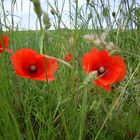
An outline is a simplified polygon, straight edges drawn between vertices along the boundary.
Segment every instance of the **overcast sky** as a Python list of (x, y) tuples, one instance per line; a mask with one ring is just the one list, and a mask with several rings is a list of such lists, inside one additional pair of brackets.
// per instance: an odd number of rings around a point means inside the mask
[[(32, 1), (31, 3), (30, 0), (16, 0), (16, 2), (14, 8), (14, 25), (15, 27), (18, 23), (18, 27), (22, 29), (36, 29), (36, 14), (34, 13)], [(65, 0), (65, 7), (64, 5), (63, 15), (63, 19), (62, 19), (64, 23), (67, 27), (70, 27), (69, 18), (68, 19), (69, 9), (69, 0)], [(53, 23), (54, 19), (53, 15), (50, 12), (50, 7), (47, 6), (46, 0), (40, 0), (41, 2), (41, 6), (43, 10), (44, 11), (48, 12), (50, 18), (52, 23)], [(117, 11), (118, 5), (118, 4), (120, 0), (115, 0), (115, 4), (113, 0), (110, 0), (110, 5), (111, 5), (110, 9), (113, 11)], [(4, 3), (4, 5), (5, 11), (9, 11), (10, 15), (11, 13), (11, 1), (13, 0), (5, 0)], [(84, 5), (86, 8), (86, 0), (78, 0), (79, 2), (79, 7), (82, 7)], [(63, 9), (62, 8), (62, 3), (64, 0), (58, 0), (59, 2), (59, 10)], [(51, 5), (54, 6), (53, 0), (48, 0)], [(8, 17), (10, 23), (11, 25), (11, 16)], [(71, 0), (71, 1), (74, 6), (74, 0)], [(52, 29), (55, 27), (51, 26), (51, 30)], [(140, 0), (137, 0), (137, 2), (140, 1)], [(71, 11), (74, 12), (74, 10)]]

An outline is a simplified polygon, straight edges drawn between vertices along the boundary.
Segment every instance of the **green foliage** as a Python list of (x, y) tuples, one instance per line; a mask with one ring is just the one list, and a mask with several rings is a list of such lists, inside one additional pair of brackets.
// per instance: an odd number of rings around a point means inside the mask
[[(20, 139), (20, 138), (31, 139), (75, 139), (79, 138), (88, 139), (93, 139), (96, 135), (108, 113), (129, 78), (132, 74), (139, 62), (137, 49), (137, 45), (134, 47), (134, 41), (130, 41), (130, 37), (134, 38), (133, 31), (126, 31), (118, 35), (118, 46), (122, 47), (122, 55), (126, 55), (125, 51), (131, 51), (132, 55), (129, 54), (126, 59), (127, 67), (127, 76), (123, 82), (114, 86), (115, 91), (109, 94), (98, 88), (92, 85), (89, 86), (87, 90), (83, 90), (75, 92), (81, 84), (85, 77), (81, 69), (81, 58), (85, 51), (87, 51), (91, 49), (90, 45), (85, 43), (81, 36), (88, 33), (97, 31), (85, 30), (79, 30), (77, 33), (77, 43), (75, 55), (76, 56), (75, 60), (71, 64), (74, 69), (70, 69), (63, 64), (59, 64), (59, 71), (56, 76), (56, 80), (48, 84), (43, 82), (32, 81), (18, 77), (14, 73), (9, 59), (10, 55), (5, 53), (1, 53), (1, 66), (0, 77), (2, 82), (0, 89), (0, 100), (1, 128), (0, 132), (1, 132), (3, 138)], [(139, 103), (139, 74), (138, 71), (120, 99), (117, 105), (105, 125), (98, 138), (99, 139), (131, 139), (139, 136), (139, 110), (140, 112)], [(70, 51), (72, 51), (69, 45), (69, 36), (73, 34), (73, 31), (67, 30), (61, 31), (50, 31), (50, 35), (52, 39), (52, 45), (45, 49), (49, 55), (63, 59), (65, 52), (61, 47), (61, 43)], [(27, 46), (31, 47), (38, 51), (39, 51), (39, 41), (37, 40), (39, 33), (32, 31), (25, 32), (14, 32), (12, 35), (15, 46), (14, 51)], [(108, 41), (116, 41), (116, 31), (111, 31), (108, 37)], [(128, 136), (130, 132), (133, 136)], [(129, 49), (127, 46), (129, 40)], [(129, 36), (131, 32), (132, 36)], [(5, 125), (2, 125), (4, 121)], [(87, 94), (87, 96), (83, 95)]]
[[(112, 86), (112, 93), (108, 93), (102, 89), (90, 83), (87, 87), (77, 91), (87, 77), (82, 70), (81, 63), (81, 59), (84, 53), (90, 51), (93, 46), (85, 42), (83, 38), (84, 34), (96, 33), (100, 35), (104, 30), (101, 28), (94, 28), (97, 24), (93, 21), (93, 29), (88, 29), (86, 25), (80, 26), (83, 19), (78, 17), (82, 15), (77, 5), (75, 21), (76, 21), (75, 28), (74, 30), (62, 29), (58, 28), (57, 30), (50, 30), (49, 37), (51, 42), (44, 50), (46, 54), (63, 60), (66, 50), (74, 55), (74, 59), (70, 63), (72, 67), (71, 69), (62, 63), (59, 63), (59, 69), (56, 75), (55, 80), (49, 83), (37, 81), (33, 81), (15, 76), (10, 60), (10, 55), (4, 52), (0, 54), (0, 140), (23, 140), (21, 139), (30, 140), (90, 140), (95, 139), (108, 114), (110, 114), (104, 126), (97, 137), (98, 140), (130, 140), (134, 139), (136, 140), (140, 139), (140, 86), (139, 88), (140, 80), (140, 67), (137, 68), (140, 62), (140, 41), (139, 43), (140, 35), (139, 29), (133, 29), (129, 30), (126, 25), (126, 30), (116, 29), (110, 29), (106, 41), (109, 42), (113, 42), (122, 50), (118, 53), (123, 56), (127, 66), (127, 74), (124, 80), (121, 82)], [(41, 33), (38, 31), (14, 31), (9, 30), (9, 31), (0, 33), (7, 33), (10, 37), (10, 43), (9, 48), (13, 49), (14, 52), (19, 49), (28, 47), (40, 52), (40, 39)], [(87, 0), (88, 6), (96, 11), (96, 8), (91, 1)], [(97, 22), (100, 22), (102, 28), (102, 23), (99, 15), (95, 12)], [(109, 16), (108, 11), (104, 11), (105, 16)], [(116, 104), (111, 112), (110, 112), (115, 102)], [(74, 40), (70, 42), (70, 38)], [(115, 101), (119, 98), (118, 102)], [(80, 27), (79, 31), (77, 27)], [(127, 85), (127, 88), (123, 88)], [(127, 84), (130, 79), (130, 82)]]

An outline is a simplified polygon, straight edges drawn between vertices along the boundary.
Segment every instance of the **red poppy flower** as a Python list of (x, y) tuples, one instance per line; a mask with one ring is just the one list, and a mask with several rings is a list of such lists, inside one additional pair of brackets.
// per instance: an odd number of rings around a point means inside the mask
[(70, 53), (64, 57), (64, 60), (67, 62), (71, 61), (73, 59), (73, 55)]
[(103, 75), (98, 79), (94, 82), (94, 83), (103, 88), (109, 92), (111, 91), (110, 86), (112, 84), (121, 81), (124, 77), (126, 73), (126, 68), (125, 64), (123, 60), (120, 56), (110, 56), (110, 54), (105, 50), (100, 51), (95, 48), (93, 48), (91, 52), (87, 53), (85, 53), (82, 59), (82, 66), (84, 71), (88, 74), (93, 71), (97, 71), (98, 72), (98, 76)]
[(11, 50), (6, 48), (8, 48), (9, 41), (9, 37), (5, 35), (3, 35), (1, 40), (0, 41), (0, 52), (1, 54), (3, 50), (4, 51), (10, 53), (13, 51)]
[(11, 61), (13, 65), (15, 71), (17, 75), (22, 77), (27, 78), (34, 80), (46, 80), (47, 77), (48, 79), (48, 81), (50, 81), (54, 80), (54, 74), (57, 70), (58, 68), (58, 64), (56, 60), (51, 58), (45, 58), (43, 55), (39, 54), (33, 50), (29, 48), (24, 48), (19, 50), (11, 56)]

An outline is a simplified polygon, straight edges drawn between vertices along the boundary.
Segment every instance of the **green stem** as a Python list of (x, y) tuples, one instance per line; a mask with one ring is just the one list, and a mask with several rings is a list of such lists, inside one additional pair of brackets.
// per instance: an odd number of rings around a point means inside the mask
[(40, 53), (43, 54), (43, 49), (44, 51), (43, 47), (44, 49), (44, 34), (43, 36), (44, 33), (42, 24), (41, 17), (37, 17), (39, 18), (40, 30), (41, 36), (40, 49)]
[(86, 107), (87, 97), (87, 86), (85, 89), (85, 93), (83, 95), (82, 103), (81, 112), (81, 116), (80, 114), (81, 118), (80, 125), (80, 129), (79, 140), (82, 140), (83, 138), (84, 127), (86, 114), (86, 109), (87, 105)]
[(98, 97), (100, 102), (101, 102), (101, 104), (106, 114), (108, 113), (107, 107), (106, 106), (100, 94), (97, 94)]
[(76, 5), (76, 11), (75, 15), (76, 13), (75, 20), (75, 31), (77, 29), (77, 25), (78, 13), (78, 0), (75, 1)]
[(39, 19), (40, 29), (42, 34), (43, 28), (41, 18), (42, 17), (38, 17)]

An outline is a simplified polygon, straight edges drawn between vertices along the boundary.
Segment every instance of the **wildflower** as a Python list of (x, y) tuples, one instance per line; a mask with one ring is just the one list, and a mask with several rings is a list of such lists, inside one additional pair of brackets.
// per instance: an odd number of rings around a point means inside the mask
[(15, 71), (17, 75), (21, 77), (30, 79), (35, 80), (46, 80), (46, 78), (50, 81), (54, 80), (54, 73), (57, 71), (58, 67), (57, 61), (53, 58), (47, 58), (40, 54), (39, 54), (33, 50), (29, 48), (24, 48), (19, 50), (11, 56), (11, 61), (13, 65)]
[(73, 59), (73, 55), (70, 53), (64, 57), (64, 60), (67, 62), (71, 61)]
[(1, 40), (0, 41), (0, 52), (1, 54), (3, 50), (4, 51), (10, 53), (13, 51), (9, 49), (7, 49), (9, 44), (9, 37), (5, 35), (3, 35)]
[(120, 56), (112, 56), (105, 50), (100, 51), (95, 48), (93, 48), (91, 52), (87, 53), (85, 53), (82, 59), (82, 66), (85, 73), (89, 74), (94, 71), (97, 71), (97, 76), (98, 78), (92, 83), (94, 83), (99, 86), (103, 88), (109, 92), (111, 91), (110, 85), (117, 82), (121, 81), (124, 77), (126, 73), (126, 68), (125, 64), (123, 60)]

